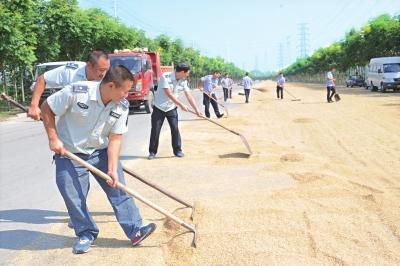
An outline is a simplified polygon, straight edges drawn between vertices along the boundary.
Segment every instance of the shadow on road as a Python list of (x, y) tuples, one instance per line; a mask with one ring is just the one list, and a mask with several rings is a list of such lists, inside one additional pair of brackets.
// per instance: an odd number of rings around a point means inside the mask
[[(53, 234), (36, 231), (24, 230), (7, 230), (5, 231), (0, 231), (0, 249), (19, 250), (42, 250), (57, 249), (65, 247), (68, 243), (72, 244), (75, 238), (73, 237), (69, 237)], [(38, 239), (38, 245), (36, 245), (32, 242)]]
[[(76, 240), (76, 236), (66, 236), (42, 232), (37, 231), (23, 230), (8, 230), (6, 231), (0, 231), (0, 249), (15, 250), (48, 250), (66, 248), (70, 248)], [(131, 247), (131, 242), (127, 239), (106, 238), (100, 237), (94, 242), (94, 246), (108, 248), (126, 248)], [(143, 245), (142, 248), (155, 247), (153, 246), (149, 246)]]
[[(149, 156), (144, 156), (128, 155), (121, 155), (120, 158), (121, 161), (125, 161), (139, 159), (147, 159), (148, 157)], [(176, 156), (156, 156), (155, 159), (164, 159), (173, 158)]]
[(249, 158), (250, 156), (250, 155), (246, 153), (237, 152), (235, 153), (231, 153), (220, 155), (219, 154), (219, 158), (223, 159), (230, 158)]
[[(12, 210), (0, 210), (0, 224), (8, 222), (15, 222), (31, 224), (42, 224), (61, 223), (65, 223), (69, 220), (69, 216), (67, 212), (53, 211), (48, 210), (32, 209), (16, 209)], [(106, 215), (113, 215), (113, 212), (91, 212), (91, 215), (95, 216)]]

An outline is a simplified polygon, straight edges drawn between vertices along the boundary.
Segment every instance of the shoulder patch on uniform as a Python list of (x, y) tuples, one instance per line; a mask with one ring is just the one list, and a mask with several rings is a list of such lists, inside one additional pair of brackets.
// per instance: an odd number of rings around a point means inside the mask
[(128, 108), (129, 106), (129, 101), (125, 99), (121, 99), (123, 100), (120, 100), (120, 103), (123, 107)]
[(84, 109), (88, 109), (90, 107), (84, 103), (80, 102), (77, 103), (77, 104), (80, 108)]
[(80, 66), (77, 64), (72, 62), (68, 62), (66, 65), (66, 68), (76, 69)]
[(111, 110), (109, 115), (113, 117), (118, 119), (121, 115), (122, 114), (119, 114), (113, 111), (112, 112)]
[(84, 84), (73, 84), (73, 92), (80, 93), (87, 93), (88, 91), (88, 86)]

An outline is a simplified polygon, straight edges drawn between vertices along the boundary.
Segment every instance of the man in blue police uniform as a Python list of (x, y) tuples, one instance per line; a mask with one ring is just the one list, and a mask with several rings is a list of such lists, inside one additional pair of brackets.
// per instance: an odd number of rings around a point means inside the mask
[(110, 66), (110, 61), (108, 55), (104, 51), (96, 50), (89, 54), (86, 64), (80, 65), (75, 62), (71, 62), (52, 70), (46, 72), (39, 76), (35, 85), (30, 106), (28, 112), (28, 117), (29, 117), (35, 120), (40, 120), (40, 113), (39, 102), (46, 86), (46, 84), (53, 87), (57, 87), (61, 88), (71, 83), (75, 82), (88, 80), (89, 81), (100, 81)]
[(178, 124), (178, 116), (177, 105), (184, 111), (188, 111), (188, 107), (178, 99), (179, 96), (183, 91), (188, 101), (195, 111), (198, 116), (202, 117), (202, 114), (199, 110), (190, 92), (186, 79), (189, 75), (190, 71), (190, 66), (181, 62), (176, 67), (175, 71), (165, 73), (161, 76), (157, 91), (156, 91), (155, 95), (153, 112), (151, 118), (151, 124), (152, 124), (149, 148), (149, 154), (148, 159), (150, 160), (154, 159), (158, 150), (160, 131), (166, 117), (171, 130), (172, 146), (174, 155), (178, 157), (184, 157), (181, 146), (181, 139)]
[[(214, 91), (218, 85), (218, 80), (220, 76), (220, 71), (214, 71), (212, 75), (208, 75), (201, 78), (199, 84), (200, 89), (202, 86), (203, 94), (203, 103), (205, 107), (205, 116), (210, 119), (210, 117), (209, 107), (211, 102), (211, 104), (217, 117), (217, 118), (221, 118), (224, 114), (220, 112), (218, 107), (216, 93), (215, 95)], [(211, 96), (214, 100), (210, 99)]]
[[(128, 69), (122, 66), (114, 66), (106, 74), (101, 82), (95, 82), (85, 81), (71, 84), (49, 97), (42, 105), (42, 116), (48, 137), (50, 149), (55, 152), (56, 174), (56, 183), (65, 203), (76, 234), (78, 239), (73, 246), (73, 252), (77, 254), (88, 252), (89, 248), (98, 235), (99, 230), (88, 211), (86, 201), (89, 188), (89, 171), (85, 168), (78, 165), (63, 155), (66, 149), (107, 174), (113, 179), (108, 183), (98, 176), (93, 175), (106, 194), (112, 206), (117, 219), (126, 235), (130, 239), (133, 246), (137, 245), (154, 231), (156, 226), (152, 223), (142, 227), (142, 218), (132, 198), (126, 193), (116, 188), (117, 182), (125, 184), (122, 166), (119, 160), (119, 154), (121, 146), (122, 136), (127, 130), (127, 120), (129, 109), (129, 103), (124, 99), (134, 83), (134, 78)], [(60, 118), (55, 126), (55, 116)]]

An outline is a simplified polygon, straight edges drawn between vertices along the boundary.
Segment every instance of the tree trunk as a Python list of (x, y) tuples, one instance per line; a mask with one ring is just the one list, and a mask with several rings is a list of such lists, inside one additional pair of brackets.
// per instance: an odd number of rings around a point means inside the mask
[(6, 84), (7, 86), (6, 81), (6, 73), (4, 68), (2, 72), (3, 72), (3, 92), (7, 94), (7, 87)]
[[(8, 95), (7, 83), (6, 74), (5, 68), (3, 68), (3, 90), (6, 95)], [(9, 112), (10, 108), (10, 104), (11, 103), (7, 102), (7, 109)]]
[(25, 99), (24, 86), (24, 72), (26, 71), (22, 71), (21, 74), (21, 90), (22, 98), (22, 102), (25, 103)]
[(15, 95), (15, 100), (18, 101), (18, 96), (17, 81), (17, 77), (16, 72), (18, 72), (14, 69), (12, 73), (13, 73), (13, 83)]

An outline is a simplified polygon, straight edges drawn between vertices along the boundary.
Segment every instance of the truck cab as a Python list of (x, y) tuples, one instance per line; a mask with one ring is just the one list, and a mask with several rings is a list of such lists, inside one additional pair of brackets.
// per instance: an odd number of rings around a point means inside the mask
[(154, 93), (157, 89), (159, 79), (163, 72), (171, 71), (172, 67), (162, 67), (160, 64), (160, 57), (158, 52), (150, 52), (144, 48), (137, 48), (133, 49), (115, 50), (114, 53), (110, 54), (110, 58), (111, 66), (122, 65), (128, 68), (135, 77), (136, 83), (131, 89), (126, 99), (129, 101), (131, 110), (138, 109), (142, 106), (144, 106), (146, 113), (151, 113), (154, 103)]

